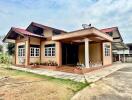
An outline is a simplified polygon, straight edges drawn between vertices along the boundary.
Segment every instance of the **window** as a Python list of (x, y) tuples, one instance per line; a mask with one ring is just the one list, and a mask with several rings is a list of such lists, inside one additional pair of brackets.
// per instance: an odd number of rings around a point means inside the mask
[(18, 46), (18, 56), (20, 57), (24, 57), (25, 55), (25, 49), (24, 45), (20, 45), (22, 46)]
[(36, 26), (31, 25), (31, 27), (30, 25), (27, 29), (27, 31), (40, 35), (43, 35), (44, 31), (44, 29)]
[(109, 45), (105, 45), (105, 56), (110, 56), (110, 46)]
[(113, 36), (113, 32), (105, 32), (111, 36)]
[(45, 56), (52, 57), (50, 56), (55, 56), (55, 44), (51, 44), (49, 45), (45, 45)]
[(33, 57), (39, 57), (40, 52), (40, 48), (32, 47), (30, 49), (30, 56)]
[(53, 35), (57, 35), (61, 34), (61, 31), (57, 30), (53, 30)]

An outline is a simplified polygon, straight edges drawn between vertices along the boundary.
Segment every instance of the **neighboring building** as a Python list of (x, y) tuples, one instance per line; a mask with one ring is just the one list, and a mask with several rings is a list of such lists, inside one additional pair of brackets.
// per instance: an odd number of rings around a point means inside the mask
[(124, 56), (125, 52), (127, 54), (128, 53), (128, 49), (127, 45), (124, 44), (123, 41), (122, 37), (118, 29), (118, 27), (112, 27), (110, 28), (106, 28), (101, 30), (101, 31), (106, 33), (113, 37), (112, 47), (113, 57), (113, 61), (115, 62), (120, 61), (125, 62), (125, 54)]
[(129, 43), (125, 44), (127, 47), (127, 49), (118, 50), (114, 50), (114, 55), (115, 53), (116, 59), (114, 60), (118, 61), (127, 62), (132, 62), (132, 43)]
[(131, 55), (132, 57), (132, 43), (128, 43), (126, 44), (128, 48), (128, 51), (127, 51), (130, 57)]
[(112, 45), (113, 39), (114, 38), (109, 35), (94, 27), (91, 27), (84, 29), (68, 32), (50, 27), (33, 22), (26, 28), (28, 29), (24, 29), (16, 28), (12, 27), (6, 36), (3, 41), (6, 42), (11, 42), (15, 43), (16, 47), (15, 62), (16, 65), (23, 65), (27, 66), (33, 63), (39, 62), (44, 63), (49, 61), (53, 61), (57, 63), (59, 67), (60, 66), (67, 65), (72, 66), (77, 65), (84, 66), (88, 68), (90, 67), (94, 67), (110, 65), (112, 64)]

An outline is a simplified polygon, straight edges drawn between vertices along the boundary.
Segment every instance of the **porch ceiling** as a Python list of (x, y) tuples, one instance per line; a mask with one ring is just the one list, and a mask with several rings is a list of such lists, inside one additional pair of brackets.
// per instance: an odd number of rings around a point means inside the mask
[(128, 47), (122, 42), (113, 42), (112, 45), (113, 50), (117, 50), (128, 49)]
[(52, 40), (56, 40), (69, 41), (82, 40), (86, 38), (87, 38), (91, 41), (108, 41), (112, 42), (113, 40), (113, 38), (105, 33), (104, 33), (97, 29), (93, 27), (85, 29), (75, 31), (60, 35), (53, 36), (52, 39)]

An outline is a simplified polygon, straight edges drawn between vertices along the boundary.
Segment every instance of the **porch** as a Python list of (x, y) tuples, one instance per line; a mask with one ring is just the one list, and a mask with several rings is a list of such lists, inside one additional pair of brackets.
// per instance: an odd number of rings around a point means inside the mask
[(52, 40), (55, 41), (59, 41), (61, 44), (61, 54), (60, 54), (62, 58), (61, 60), (61, 64), (63, 65), (74, 66), (72, 65), (79, 66), (87, 68), (95, 67), (99, 67), (112, 64), (112, 48), (111, 43), (113, 39), (108, 35), (93, 27), (85, 29), (70, 32), (67, 34), (57, 35), (52, 37)]
[(66, 65), (60, 66), (52, 66), (38, 65), (30, 65), (26, 66), (20, 65), (15, 65), (15, 66), (23, 68), (38, 69), (43, 70), (43, 69), (51, 71), (56, 71), (69, 73), (76, 74), (82, 74), (92, 72), (92, 71), (107, 67), (108, 66), (99, 66), (87, 68), (85, 67), (73, 66), (69, 65), (71, 66)]
[[(85, 51), (85, 40), (81, 40), (78, 42), (71, 41), (63, 42), (63, 41), (61, 42), (62, 48), (62, 65), (65, 66), (63, 65), (70, 66), (76, 66), (85, 67), (86, 64), (84, 63), (86, 62), (85, 59), (86, 59), (85, 56), (86, 52)], [(87, 60), (89, 60), (89, 65), (87, 65), (87, 68), (95, 67), (99, 67), (103, 65), (103, 43), (101, 42), (91, 42), (90, 40), (89, 45), (88, 50), (87, 50), (89, 53), (88, 59)]]

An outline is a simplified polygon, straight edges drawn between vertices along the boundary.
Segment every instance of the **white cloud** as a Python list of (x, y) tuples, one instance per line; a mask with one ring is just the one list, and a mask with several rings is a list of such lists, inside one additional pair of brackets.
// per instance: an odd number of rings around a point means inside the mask
[(13, 26), (20, 26), (25, 27), (32, 21), (36, 21), (41, 23), (44, 24), (60, 28), (65, 29), (69, 31), (74, 30), (80, 28), (83, 23), (88, 23), (86, 24), (92, 23), (92, 25), (98, 28), (101, 28), (114, 26), (118, 26), (120, 30), (125, 42), (132, 42), (131, 37), (132, 31), (131, 27), (132, 27), (131, 21), (132, 23), (132, 18), (131, 14), (132, 10), (132, 4), (131, 0), (44, 0), (1, 0), (0, 3), (0, 14), (1, 18), (0, 20), (1, 26), (0, 24), (1, 33), (6, 33), (12, 25)]

